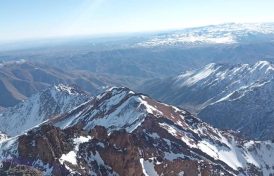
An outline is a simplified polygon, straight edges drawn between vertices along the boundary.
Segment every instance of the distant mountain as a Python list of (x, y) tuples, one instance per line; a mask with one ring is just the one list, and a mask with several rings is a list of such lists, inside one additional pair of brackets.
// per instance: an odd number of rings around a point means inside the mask
[[(93, 90), (98, 88), (97, 86), (100, 82), (107, 83), (120, 83), (110, 85), (130, 87), (135, 90), (140, 84), (151, 79), (171, 77), (175, 76), (186, 70), (199, 68), (210, 63), (246, 64), (253, 64), (259, 60), (274, 61), (274, 37), (273, 35), (274, 27), (273, 23), (255, 24), (240, 24), (231, 23), (227, 24), (207, 26), (196, 28), (190, 28), (181, 30), (142, 34), (134, 34), (122, 37), (118, 36), (114, 38), (87, 38), (83, 40), (66, 41), (61, 44), (23, 50), (0, 52), (0, 61), (25, 59), (34, 62), (38, 62), (49, 65), (68, 72), (74, 71), (91, 75), (89, 80), (95, 80), (95, 82), (91, 81)], [(89, 88), (90, 86), (79, 85), (85, 89)], [(80, 78), (85, 77), (80, 74)]]
[(182, 74), (173, 78), (161, 80), (157, 80), (143, 84), (142, 91), (162, 101), (181, 106), (186, 108), (194, 113), (198, 113), (199, 117), (217, 127), (239, 130), (244, 134), (248, 136), (263, 139), (270, 139), (274, 138), (274, 135), (271, 131), (272, 123), (268, 123), (273, 119), (274, 102), (273, 99), (274, 91), (273, 87), (274, 79), (274, 65), (266, 61), (260, 61), (253, 65), (245, 64), (236, 65), (224, 64), (210, 64), (200, 69), (185, 72)]
[(218, 128), (224, 128), (238, 130), (243, 134), (250, 137), (258, 139), (274, 139), (274, 130), (273, 132), (274, 124), (274, 95), (273, 97), (274, 89), (274, 79), (267, 81), (261, 81), (254, 84), (248, 87), (243, 87), (237, 90), (220, 100), (207, 106), (199, 112), (198, 116), (202, 119)]
[(69, 111), (83, 103), (91, 98), (88, 94), (76, 87), (59, 84), (61, 85), (54, 86), (31, 96), (31, 97), (15, 106), (6, 109), (2, 112), (0, 112), (0, 131), (1, 131), (11, 136), (19, 135), (28, 130), (55, 116)]
[(75, 84), (81, 87), (86, 91), (90, 92), (91, 94), (95, 95), (101, 92), (106, 87), (114, 82), (105, 76), (96, 76), (92, 74), (84, 72), (76, 72), (67, 70), (65, 71), (49, 66), (42, 64), (33, 63), (22, 60), (16, 61), (4, 62), (0, 63), (0, 106), (5, 107), (10, 107), (15, 105), (33, 94), (38, 92), (44, 89), (60, 83), (69, 84)]
[(233, 44), (238, 43), (267, 42), (274, 41), (274, 23), (252, 23), (248, 24), (248, 23), (244, 24), (238, 23), (227, 23), (227, 24), (204, 26), (204, 27), (189, 28), (172, 32), (169, 32), (158, 34), (152, 37), (149, 40), (138, 43), (136, 46), (145, 47), (151, 47), (174, 46), (186, 46), (191, 47), (195, 46), (213, 44), (211, 45), (218, 44)]
[(184, 110), (158, 102), (145, 95), (134, 92), (126, 88), (112, 88), (92, 100), (88, 101), (70, 112), (52, 119), (23, 135), (8, 139), (0, 142), (0, 161), (4, 164), (0, 170), (1, 174), (9, 173), (13, 175), (14, 171), (10, 168), (17, 168), (22, 172), (49, 175), (141, 175), (178, 175), (182, 174), (191, 175), (268, 175), (274, 173), (273, 166), (274, 144), (269, 141), (262, 142), (248, 141), (241, 138), (235, 133), (219, 130), (208, 125)]

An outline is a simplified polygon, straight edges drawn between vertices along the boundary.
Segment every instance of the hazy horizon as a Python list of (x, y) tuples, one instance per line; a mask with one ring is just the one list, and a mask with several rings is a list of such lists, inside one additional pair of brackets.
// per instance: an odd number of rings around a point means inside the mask
[(255, 23), (274, 22), (274, 13), (272, 9), (274, 2), (266, 0), (260, 1), (259, 0), (251, 1), (244, 0), (240, 2), (236, 0), (229, 1), (219, 0), (200, 1), (200, 0), (189, 1), (183, 0), (175, 0), (171, 1), (163, 0), (154, 0), (148, 1), (142, 0), (136, 1), (132, 0), (126, 1), (102, 0), (65, 0), (56, 1), (30, 0), (22, 1), (18, 0), (10, 1), (5, 0), (0, 2), (0, 43), (39, 39), (72, 37), (91, 36), (103, 36), (113, 34), (120, 34), (142, 32), (149, 32), (171, 30), (210, 25), (229, 23)]

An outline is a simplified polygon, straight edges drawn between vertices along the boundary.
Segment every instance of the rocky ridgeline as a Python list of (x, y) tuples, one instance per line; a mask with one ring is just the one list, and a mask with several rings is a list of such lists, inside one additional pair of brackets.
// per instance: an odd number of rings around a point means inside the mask
[(67, 113), (56, 117), (20, 136), (7, 139), (0, 143), (0, 158), (4, 165), (0, 172), (4, 174), (15, 172), (13, 168), (21, 168), (27, 173), (33, 173), (47, 175), (164, 175), (237, 175), (243, 174), (254, 175), (264, 175), (274, 173), (274, 164), (272, 159), (274, 154), (274, 144), (270, 141), (249, 141), (242, 138), (236, 133), (216, 129), (198, 119), (188, 112), (170, 105), (161, 103), (142, 94), (136, 93), (126, 88), (113, 88)]

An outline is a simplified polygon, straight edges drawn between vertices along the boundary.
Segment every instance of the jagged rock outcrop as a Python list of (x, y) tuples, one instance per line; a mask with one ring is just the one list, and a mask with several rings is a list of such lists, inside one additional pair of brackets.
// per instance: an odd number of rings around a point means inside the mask
[(16, 164), (12, 162), (3, 162), (0, 169), (0, 175), (3, 176), (35, 176), (43, 176), (43, 173), (39, 170), (29, 166)]

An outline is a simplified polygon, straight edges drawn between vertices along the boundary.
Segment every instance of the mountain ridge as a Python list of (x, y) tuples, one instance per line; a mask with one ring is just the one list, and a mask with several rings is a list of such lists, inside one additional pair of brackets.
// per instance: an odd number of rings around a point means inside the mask
[(79, 88), (75, 86), (68, 86), (63, 84), (59, 84), (46, 89), (38, 93), (33, 95), (28, 99), (24, 101), (13, 107), (8, 108), (4, 110), (4, 111), (0, 113), (0, 119), (1, 123), (0, 126), (0, 130), (6, 133), (10, 136), (13, 136), (21, 134), (26, 130), (34, 127), (47, 120), (53, 116), (61, 114), (66, 112), (83, 103), (92, 97), (91, 96)]
[(66, 71), (47, 65), (35, 62), (32, 62), (24, 60), (19, 60), (17, 61), (10, 61), (4, 62), (0, 64), (0, 105), (4, 108), (11, 107), (24, 100), (25, 100), (33, 94), (52, 86), (60, 84), (71, 84), (77, 85), (86, 91), (94, 95), (98, 94), (111, 84), (116, 84), (112, 81), (106, 76), (102, 75), (95, 75), (82, 71), (73, 71), (75, 70)]
[[(153, 81), (144, 85), (140, 90), (149, 94), (153, 97), (165, 102), (184, 107), (185, 108), (196, 114), (205, 121), (219, 128), (239, 130), (244, 126), (247, 131), (243, 131), (243, 134), (256, 139), (272, 139), (272, 135), (269, 131), (263, 135), (253, 132), (251, 128), (249, 131), (247, 126), (243, 122), (242, 126), (238, 123), (237, 119), (241, 119), (241, 121), (249, 117), (258, 123), (264, 123), (260, 115), (265, 116), (268, 120), (272, 119), (271, 110), (272, 104), (274, 103), (272, 99), (273, 90), (271, 88), (272, 83), (274, 80), (274, 65), (270, 62), (264, 61), (260, 61), (254, 64), (239, 64), (235, 65), (227, 64), (209, 64), (202, 68), (190, 71), (187, 71), (177, 76), (167, 79)], [(254, 124), (253, 131), (259, 131), (265, 128), (271, 128), (270, 122), (255, 130), (256, 126)], [(237, 106), (233, 106), (232, 100), (236, 99), (238, 97)], [(233, 123), (238, 124), (236, 128)], [(223, 102), (225, 101), (227, 102), (227, 106)], [(261, 118), (261, 122), (256, 120)], [(257, 96), (254, 92), (253, 91), (257, 92)]]
[(226, 24), (212, 25), (199, 27), (189, 28), (164, 33), (156, 34), (152, 37), (146, 41), (136, 44), (136, 46), (143, 47), (153, 47), (176, 46), (185, 46), (192, 47), (206, 45), (228, 45), (241, 43), (256, 42), (263, 42), (271, 40), (272, 41), (274, 40), (273, 36), (274, 32), (274, 23), (224, 23)]
[[(270, 141), (256, 141), (243, 139), (233, 132), (218, 130), (203, 122), (185, 110), (156, 101), (143, 94), (136, 93), (126, 88), (112, 88), (65, 114), (54, 118), (24, 134), (4, 141), (0, 143), (0, 155), (5, 169), (8, 169), (9, 162), (2, 159), (6, 158), (17, 159), (17, 164), (24, 164), (39, 170), (45, 174), (75, 174), (98, 175), (102, 174), (113, 175), (126, 175), (130, 173), (137, 175), (156, 175), (167, 174), (176, 175), (182, 173), (196, 175), (202, 174), (209, 175), (239, 175), (243, 174), (262, 175), (273, 173), (273, 167), (274, 144)], [(29, 162), (22, 163), (23, 159)], [(48, 150), (46, 154), (41, 153)]]

